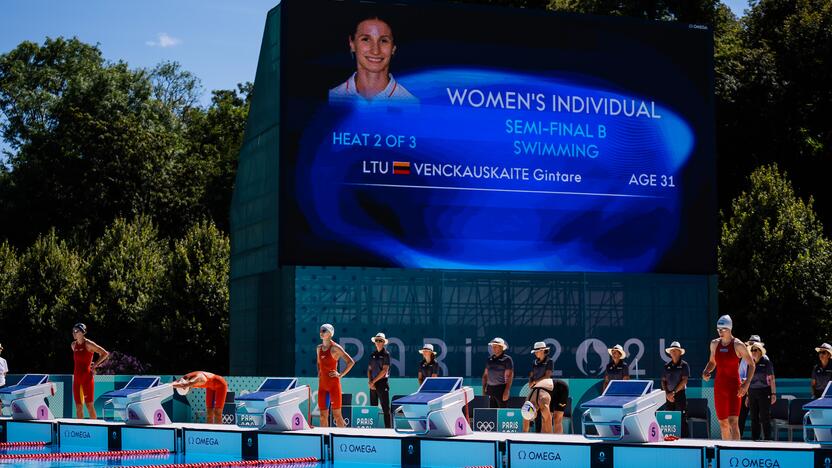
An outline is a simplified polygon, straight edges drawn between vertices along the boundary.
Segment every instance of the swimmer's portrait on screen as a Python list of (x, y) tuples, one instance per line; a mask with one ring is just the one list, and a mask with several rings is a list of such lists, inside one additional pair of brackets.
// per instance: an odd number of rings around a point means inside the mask
[(329, 91), (329, 103), (335, 103), (396, 105), (403, 104), (418, 104), (418, 100), (400, 83), (396, 81), (390, 71), (391, 62), (397, 50), (392, 29), (388, 22), (378, 17), (368, 17), (358, 23), (348, 38), (349, 49), (356, 62), (356, 71), (345, 81)]

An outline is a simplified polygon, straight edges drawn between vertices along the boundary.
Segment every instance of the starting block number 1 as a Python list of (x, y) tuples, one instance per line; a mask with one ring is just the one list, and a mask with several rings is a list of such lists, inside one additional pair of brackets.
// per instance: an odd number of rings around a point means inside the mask
[(37, 414), (37, 419), (42, 420), (50, 419), (49, 418), (49, 411), (46, 405), (41, 405), (38, 407)]

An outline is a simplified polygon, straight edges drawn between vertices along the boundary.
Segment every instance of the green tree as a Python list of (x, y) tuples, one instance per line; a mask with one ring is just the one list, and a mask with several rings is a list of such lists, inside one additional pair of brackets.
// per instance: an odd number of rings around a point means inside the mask
[(211, 222), (205, 221), (193, 225), (183, 238), (176, 241), (169, 260), (167, 290), (164, 295), (165, 307), (158, 309), (159, 316), (155, 321), (159, 323), (166, 354), (177, 358), (154, 363), (155, 368), (171, 372), (183, 372), (182, 364), (186, 362), (190, 369), (211, 369), (221, 373), (227, 371), (228, 361), (229, 298), (229, 264), (230, 246), (228, 238)]
[(166, 244), (158, 238), (158, 232), (147, 216), (140, 216), (131, 221), (120, 218), (115, 220), (97, 241), (89, 255), (89, 323), (91, 330), (97, 338), (96, 342), (109, 350), (118, 350), (135, 356), (143, 361), (159, 357), (159, 345), (160, 325), (152, 320), (154, 308), (158, 307), (164, 286), (168, 250)]
[(82, 256), (57, 236), (55, 230), (50, 230), (35, 241), (20, 257), (13, 289), (8, 300), (9, 312), (3, 319), (3, 327), (9, 359), (13, 359), (17, 369), (37, 369), (47, 372), (70, 372), (72, 364), (70, 349), (72, 323), (86, 319), (85, 299), (86, 294), (85, 265)]
[[(19, 265), (18, 255), (14, 247), (6, 241), (0, 242), (0, 323), (7, 323), (5, 319), (14, 313), (11, 307), (11, 298), (16, 286), (18, 269)], [(0, 343), (8, 342), (7, 337), (9, 334), (5, 327), (0, 333)]]
[(739, 23), (740, 30), (731, 36), (731, 60), (723, 63), (731, 68), (731, 73), (718, 73), (717, 89), (720, 100), (718, 128), (719, 171), (721, 192), (727, 195), (722, 205), (739, 191), (736, 182), (757, 166), (774, 162), (789, 173), (799, 189), (816, 195), (816, 209), (822, 219), (828, 220), (832, 213), (832, 192), (822, 189), (827, 185), (826, 175), (832, 168), (832, 55), (832, 0), (759, 0), (751, 3), (747, 14)]
[[(719, 252), (720, 294), (721, 311), (732, 314), (736, 324), (735, 333), (742, 336), (753, 333), (761, 335), (780, 375), (794, 376), (803, 375), (812, 361), (813, 347), (828, 339), (827, 332), (832, 321), (832, 244), (823, 234), (823, 227), (813, 211), (811, 197), (807, 203), (797, 197), (787, 177), (774, 165), (760, 167), (749, 176), (750, 187), (733, 201), (730, 214), (724, 217)], [(795, 338), (804, 344), (805, 352), (795, 352)]]
[(201, 202), (219, 228), (227, 233), (230, 229), (228, 215), (235, 176), (237, 160), (247, 121), (253, 86), (251, 82), (238, 85), (237, 90), (216, 90), (212, 92), (211, 104), (207, 109), (192, 108), (185, 118), (187, 125), (187, 139), (190, 151), (204, 167), (205, 188)]
[(9, 170), (0, 178), (0, 194), (4, 195), (0, 216), (16, 222), (0, 224), (0, 234), (18, 245), (27, 245), (36, 235), (53, 227), (64, 233), (74, 232), (88, 241), (97, 237), (116, 217), (131, 218), (142, 213), (151, 216), (165, 237), (181, 236), (188, 226), (210, 214), (204, 202), (210, 181), (218, 179), (213, 160), (192, 149), (200, 145), (190, 143), (196, 131), (189, 134), (186, 115), (191, 115), (200, 89), (198, 80), (175, 63), (164, 63), (151, 70), (132, 70), (123, 62), (105, 62), (99, 49), (75, 39), (48, 39), (41, 45), (26, 41), (0, 57), (0, 130), (12, 150), (7, 162)]

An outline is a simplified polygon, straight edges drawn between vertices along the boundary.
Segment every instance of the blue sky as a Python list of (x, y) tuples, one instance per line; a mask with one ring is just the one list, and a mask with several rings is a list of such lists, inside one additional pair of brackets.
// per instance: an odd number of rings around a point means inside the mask
[(106, 60), (126, 60), (133, 67), (151, 67), (165, 60), (177, 61), (201, 79), (205, 91), (203, 102), (208, 103), (211, 89), (231, 89), (239, 82), (253, 81), (267, 12), (278, 0), (146, 0), (138, 1), (94, 0), (75, 1), (57, 0), (12, 0), (3, 2), (2, 9), (3, 24), (0, 28), (0, 53), (5, 53), (24, 40), (42, 43), (46, 37), (75, 36), (87, 43), (98, 43)]
[[(278, 0), (145, 0), (141, 1), (103, 0), (9, 0), (3, 2), (3, 26), (0, 30), (0, 54), (8, 51), (24, 40), (42, 43), (46, 36), (76, 36), (85, 42), (98, 43), (107, 60), (125, 60), (133, 67), (151, 67), (165, 60), (177, 61), (201, 79), (205, 90), (203, 102), (208, 103), (211, 89), (231, 89), (239, 82), (253, 81), (267, 11), (276, 4)], [(747, 0), (724, 0), (739, 17), (747, 6)]]

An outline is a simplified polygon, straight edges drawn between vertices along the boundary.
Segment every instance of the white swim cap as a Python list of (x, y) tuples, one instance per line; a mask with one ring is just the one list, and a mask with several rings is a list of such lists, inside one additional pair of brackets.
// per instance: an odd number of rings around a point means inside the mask
[(334, 337), (334, 334), (335, 330), (333, 325), (328, 323), (326, 323), (320, 326), (322, 331), (325, 330), (329, 332), (331, 336), (329, 337)]
[(730, 316), (728, 315), (722, 315), (718, 320), (716, 326), (718, 328), (725, 328), (731, 330), (733, 326), (732, 320)]

